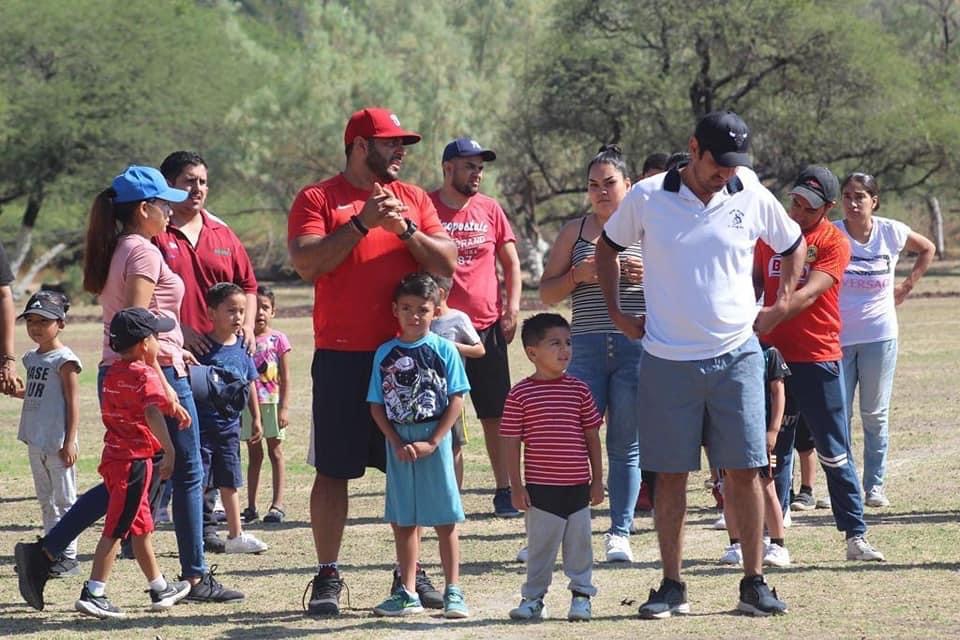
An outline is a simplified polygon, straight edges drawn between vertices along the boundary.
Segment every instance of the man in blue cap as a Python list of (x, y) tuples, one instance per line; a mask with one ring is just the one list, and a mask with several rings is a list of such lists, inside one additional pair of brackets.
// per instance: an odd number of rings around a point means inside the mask
[[(449, 306), (464, 312), (469, 316), (485, 348), (484, 357), (466, 359), (466, 369), (471, 387), (471, 398), (482, 427), (496, 485), (493, 501), (496, 516), (517, 517), (521, 514), (512, 506), (507, 471), (500, 455), (499, 429), (505, 398), (511, 386), (506, 346), (513, 340), (516, 331), (521, 291), (521, 272), (515, 237), (505, 213), (495, 199), (479, 193), (485, 163), (496, 160), (495, 152), (482, 146), (474, 139), (462, 137), (449, 142), (442, 155), (443, 187), (429, 194), (447, 232), (455, 241), (458, 251), (457, 265), (448, 299)], [(502, 266), (507, 301), (502, 300), (496, 262)]]

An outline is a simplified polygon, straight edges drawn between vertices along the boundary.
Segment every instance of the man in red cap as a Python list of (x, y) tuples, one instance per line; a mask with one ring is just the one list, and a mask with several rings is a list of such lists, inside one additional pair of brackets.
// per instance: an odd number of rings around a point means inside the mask
[(433, 205), (423, 189), (397, 180), (408, 146), (420, 142), (420, 135), (403, 129), (396, 115), (384, 108), (365, 108), (350, 116), (344, 135), (346, 167), (339, 175), (303, 188), (292, 205), (288, 221), (288, 246), (292, 264), (303, 279), (315, 285), (314, 330), (312, 445), (307, 460), (317, 469), (311, 495), (311, 522), (319, 569), (314, 579), (307, 613), (314, 615), (339, 615), (339, 595), (343, 584), (336, 568), (348, 507), (347, 481), (364, 475), (366, 466), (385, 470), (385, 440), (371, 417), (366, 397), (375, 349), (397, 333), (391, 307), (393, 290), (403, 275), (420, 270), (451, 277), (456, 264), (456, 247), (443, 228)]

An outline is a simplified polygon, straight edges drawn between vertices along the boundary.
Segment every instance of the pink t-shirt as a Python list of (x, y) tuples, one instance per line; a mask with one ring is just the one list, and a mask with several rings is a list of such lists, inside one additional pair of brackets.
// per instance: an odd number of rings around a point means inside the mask
[(501, 314), (502, 304), (496, 266), (497, 255), (504, 244), (517, 241), (505, 213), (496, 200), (482, 194), (473, 195), (462, 209), (456, 210), (445, 205), (440, 198), (440, 191), (429, 193), (445, 230), (457, 244), (458, 255), (453, 287), (449, 295), (448, 306), (465, 311), (477, 329), (485, 329), (496, 323)]
[(184, 283), (164, 261), (159, 249), (146, 238), (138, 234), (128, 234), (120, 237), (112, 256), (107, 280), (99, 298), (102, 308), (104, 331), (102, 365), (109, 365), (120, 357), (109, 348), (109, 326), (114, 314), (128, 306), (125, 293), (128, 279), (140, 275), (154, 283), (155, 287), (148, 309), (159, 315), (173, 318), (178, 323), (174, 329), (159, 335), (160, 351), (157, 359), (162, 366), (174, 366), (179, 375), (186, 375), (186, 370), (183, 359), (183, 336), (180, 327), (179, 310), (184, 294)]
[(252, 357), (260, 377), (255, 381), (259, 404), (278, 404), (280, 400), (280, 384), (279, 367), (281, 356), (291, 351), (291, 346), (287, 336), (283, 333), (271, 328), (266, 333), (256, 336), (255, 352)]

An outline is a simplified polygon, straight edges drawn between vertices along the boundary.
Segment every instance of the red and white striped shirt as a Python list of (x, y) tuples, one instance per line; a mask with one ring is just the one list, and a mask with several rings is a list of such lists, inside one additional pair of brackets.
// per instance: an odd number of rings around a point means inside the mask
[(500, 427), (500, 437), (520, 438), (524, 444), (524, 479), (526, 483), (560, 486), (572, 486), (590, 483), (591, 478), (589, 458), (584, 431), (598, 428), (603, 423), (587, 384), (565, 373), (561, 378), (550, 380), (537, 380), (528, 377), (515, 385), (507, 395)]

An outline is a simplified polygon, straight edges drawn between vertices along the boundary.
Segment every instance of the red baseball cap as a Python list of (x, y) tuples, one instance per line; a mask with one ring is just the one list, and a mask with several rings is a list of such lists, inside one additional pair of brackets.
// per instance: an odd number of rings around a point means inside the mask
[(411, 145), (419, 142), (422, 137), (418, 134), (401, 128), (399, 118), (391, 111), (386, 108), (364, 108), (352, 114), (346, 126), (344, 137), (345, 146), (351, 144), (356, 137), (373, 138), (402, 138), (403, 145)]

